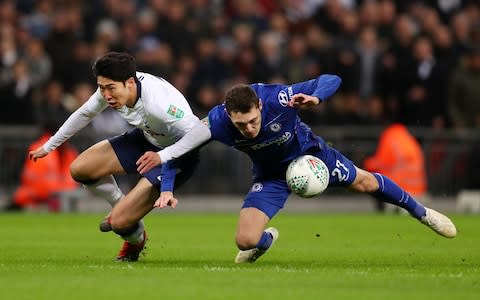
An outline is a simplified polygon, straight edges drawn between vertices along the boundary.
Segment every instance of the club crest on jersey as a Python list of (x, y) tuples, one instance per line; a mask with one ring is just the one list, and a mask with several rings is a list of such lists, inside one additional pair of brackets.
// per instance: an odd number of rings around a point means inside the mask
[(170, 103), (169, 109), (168, 107), (167, 113), (172, 116), (179, 119), (183, 117), (184, 115), (184, 114), (183, 110), (182, 110), (171, 104)]
[(283, 90), (278, 93), (278, 100), (280, 104), (281, 105), (285, 107), (288, 105), (289, 99), (287, 93)]
[(279, 123), (274, 123), (269, 126), (271, 131), (274, 132), (279, 132), (281, 129), (281, 124)]
[(261, 183), (254, 183), (251, 189), (252, 192), (259, 192), (263, 190), (263, 184)]

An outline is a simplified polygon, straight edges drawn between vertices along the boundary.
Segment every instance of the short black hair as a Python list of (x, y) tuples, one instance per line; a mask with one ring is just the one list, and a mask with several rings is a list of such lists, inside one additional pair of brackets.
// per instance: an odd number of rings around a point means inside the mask
[(93, 65), (93, 72), (95, 79), (99, 76), (105, 77), (110, 79), (114, 81), (125, 82), (130, 78), (136, 76), (136, 65), (135, 58), (131, 55), (127, 53), (121, 52), (110, 52), (97, 59)]
[(246, 113), (250, 111), (254, 106), (258, 108), (259, 106), (259, 100), (257, 95), (253, 89), (248, 85), (242, 84), (240, 85), (236, 85), (226, 92), (225, 99), (225, 107), (228, 114), (235, 111), (235, 112)]

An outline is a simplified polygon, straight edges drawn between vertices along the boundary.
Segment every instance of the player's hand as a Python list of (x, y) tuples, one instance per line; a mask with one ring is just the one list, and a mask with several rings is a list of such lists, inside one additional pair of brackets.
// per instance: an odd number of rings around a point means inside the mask
[(154, 206), (154, 207), (162, 209), (163, 208), (167, 206), (172, 206), (170, 207), (175, 208), (177, 205), (178, 201), (177, 199), (173, 197), (173, 193), (169, 191), (164, 191), (166, 192), (161, 192), (160, 197), (155, 201)]
[(48, 153), (49, 152), (46, 152), (42, 146), (38, 148), (29, 152), (29, 159), (36, 161), (39, 158), (45, 157)]
[(147, 151), (138, 159), (136, 163), (137, 167), (137, 171), (141, 174), (143, 174), (149, 171), (153, 168), (161, 164), (161, 159), (158, 153), (156, 152), (151, 151)]
[(321, 102), (320, 101), (318, 97), (304, 94), (303, 93), (299, 93), (292, 96), (288, 104), (291, 107), (299, 107), (297, 108), (309, 107), (317, 105)]

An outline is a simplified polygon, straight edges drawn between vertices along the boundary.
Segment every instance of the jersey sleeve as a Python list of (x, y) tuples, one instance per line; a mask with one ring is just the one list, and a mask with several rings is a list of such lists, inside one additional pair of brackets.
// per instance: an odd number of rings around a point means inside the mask
[(52, 137), (45, 143), (43, 147), (46, 152), (50, 152), (54, 150), (74, 135), (79, 131), (88, 125), (97, 114), (101, 112), (108, 107), (108, 103), (104, 100), (98, 88), (97, 90), (84, 104), (73, 113), (70, 116)]
[(172, 159), (177, 158), (194, 149), (200, 146), (209, 140), (211, 136), (210, 131), (206, 125), (201, 121), (197, 118), (193, 127), (188, 131), (175, 143), (163, 149), (158, 152), (162, 162), (166, 162)]
[(175, 178), (176, 175), (175, 160), (171, 160), (167, 162), (162, 164), (161, 173), (162, 178), (160, 192), (171, 191), (173, 192), (174, 188)]
[(232, 136), (228, 134), (228, 129), (231, 125), (226, 122), (226, 118), (227, 118), (225, 109), (223, 105), (218, 105), (210, 110), (207, 117), (202, 120), (209, 127), (211, 134), (211, 139), (216, 140), (225, 144), (230, 145), (229, 139)]
[(330, 74), (324, 74), (314, 79), (303, 82), (293, 84), (291, 87), (293, 91), (293, 94), (301, 93), (318, 97), (322, 102), (326, 100), (336, 92), (340, 85), (342, 80), (339, 76)]
[(142, 94), (144, 108), (146, 112), (150, 127), (145, 131), (148, 135), (150, 130), (155, 134), (149, 136), (158, 143), (156, 144), (162, 149), (157, 152), (162, 162), (163, 163), (181, 156), (205, 143), (210, 137), (210, 131), (199, 119), (192, 111), (184, 95), (164, 79), (150, 76), (143, 81)]
[(291, 98), (294, 94), (291, 86), (280, 84), (270, 84), (256, 83), (249, 86), (254, 90), (261, 101), (265, 110), (266, 108), (271, 112), (279, 113), (297, 114), (298, 108), (296, 107), (290, 107), (288, 104)]

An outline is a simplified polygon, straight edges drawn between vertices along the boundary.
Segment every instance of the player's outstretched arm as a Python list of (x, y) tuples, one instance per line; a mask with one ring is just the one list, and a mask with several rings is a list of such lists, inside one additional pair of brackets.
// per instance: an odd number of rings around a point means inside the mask
[(318, 97), (304, 94), (303, 93), (299, 93), (292, 96), (288, 104), (291, 107), (300, 108), (304, 108), (314, 106), (319, 104), (320, 103), (320, 99)]
[(170, 207), (175, 208), (179, 200), (173, 197), (173, 192), (176, 173), (177, 172), (175, 160), (171, 160), (163, 164), (162, 163), (161, 178), (160, 195), (154, 204), (154, 207), (162, 209), (167, 206), (172, 206)]
[(33, 159), (35, 161), (39, 158), (45, 157), (49, 153), (42, 147), (44, 146), (41, 146), (36, 149), (29, 152), (29, 159)]
[(159, 208), (161, 209), (165, 207), (170, 206), (173, 208), (177, 207), (178, 201), (173, 195), (173, 192), (169, 191), (164, 191), (163, 193), (162, 191), (158, 199), (155, 201), (154, 206), (154, 207)]
[(175, 143), (161, 150), (156, 153), (148, 151), (138, 159), (136, 163), (137, 167), (137, 170), (141, 175), (149, 171), (153, 168), (163, 163), (165, 163), (171, 160), (179, 157), (192, 150), (205, 144), (210, 139), (211, 135), (210, 129), (202, 121), (198, 120), (196, 125), (191, 129), (179, 140)]

